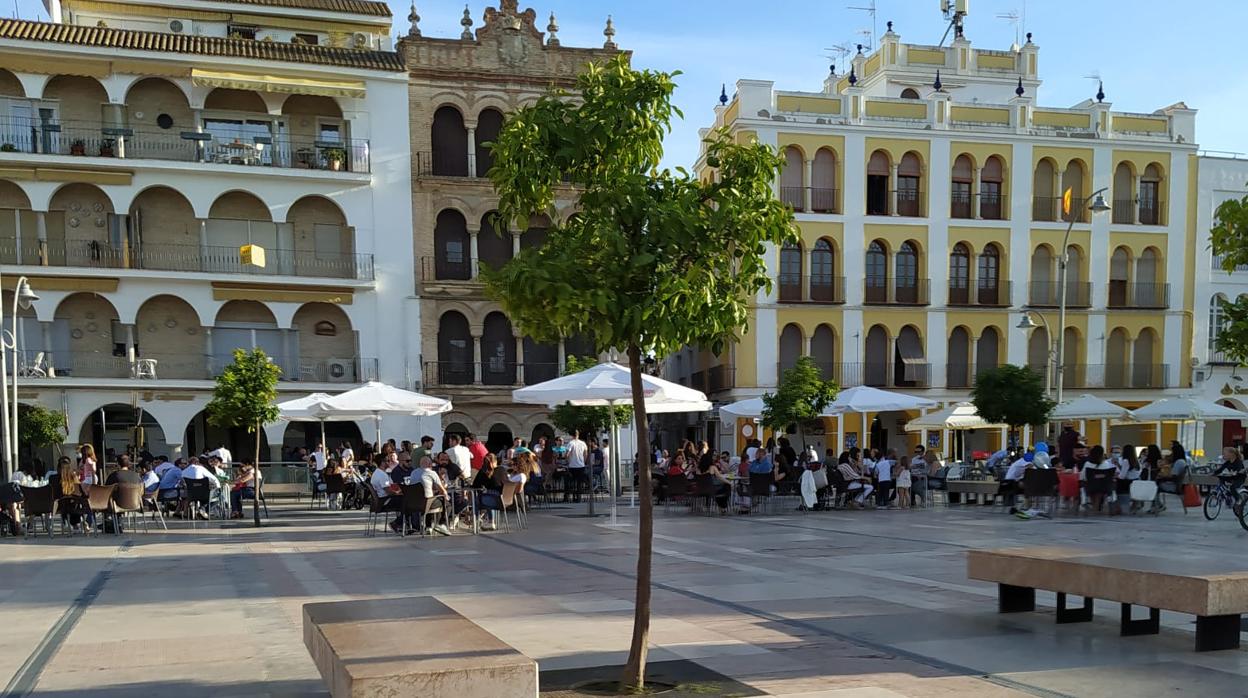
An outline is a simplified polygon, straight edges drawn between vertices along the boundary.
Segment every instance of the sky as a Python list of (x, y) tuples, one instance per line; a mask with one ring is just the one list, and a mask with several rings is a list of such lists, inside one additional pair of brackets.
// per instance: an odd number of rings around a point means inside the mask
[[(1147, 113), (1180, 101), (1197, 110), (1197, 142), (1205, 150), (1248, 152), (1248, 133), (1241, 128), (1248, 111), (1248, 74), (1242, 63), (1243, 28), (1248, 25), (1248, 3), (1243, 0), (1083, 0), (971, 0), (965, 35), (975, 46), (1003, 50), (1029, 30), (1040, 49), (1040, 106), (1069, 107), (1096, 94), (1095, 74), (1104, 80), (1107, 99), (1115, 110)], [(569, 46), (601, 46), (606, 15), (613, 14), (619, 46), (634, 52), (634, 66), (680, 72), (675, 100), (685, 116), (665, 141), (665, 165), (691, 166), (698, 151), (698, 129), (710, 125), (722, 83), (731, 96), (736, 79), (773, 80), (777, 89), (819, 91), (829, 68), (829, 47), (868, 43), (873, 21), (867, 12), (849, 8), (872, 5), (870, 0), (535, 0), (520, 3), (521, 8), (534, 7), (543, 30), (552, 10), (557, 14), (562, 44)], [(903, 42), (938, 44), (947, 25), (939, 13), (939, 0), (875, 0), (877, 34), (882, 34), (889, 19)], [(459, 37), (464, 0), (416, 0), (425, 36)], [(407, 31), (408, 0), (391, 0), (396, 35)], [(17, 0), (13, 12), (24, 18), (45, 17), (39, 0)], [(498, 1), (469, 0), (474, 24), (479, 27), (484, 10)], [(1017, 26), (998, 14), (1026, 15)]]

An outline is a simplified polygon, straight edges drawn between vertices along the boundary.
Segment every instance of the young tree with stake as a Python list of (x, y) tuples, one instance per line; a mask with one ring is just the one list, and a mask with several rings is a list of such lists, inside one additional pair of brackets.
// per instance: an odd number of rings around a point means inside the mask
[(209, 423), (226, 429), (240, 427), (255, 435), (255, 465), (253, 510), (254, 526), (261, 527), (259, 503), (261, 499), (260, 452), (263, 425), (279, 419), (279, 411), (275, 405), (277, 397), (277, 385), (281, 372), (280, 367), (273, 363), (263, 350), (257, 348), (249, 352), (239, 349), (234, 350), (232, 363), (226, 366), (216, 381), (212, 399), (206, 407)]
[[(675, 74), (633, 70), (623, 54), (604, 65), (591, 65), (579, 76), (574, 94), (553, 94), (511, 115), (491, 150), (495, 162), (489, 174), (498, 192), (502, 218), (524, 229), (533, 215), (551, 213), (556, 196), (575, 192), (578, 213), (551, 228), (542, 247), (525, 249), (501, 269), (483, 273), (489, 291), (523, 330), (541, 342), (578, 334), (591, 338), (597, 351), (623, 350), (630, 368), (639, 457), (636, 465), (641, 493), (650, 493), (649, 441), (641, 375), (643, 358), (652, 351), (658, 358), (690, 344), (720, 352), (745, 329), (752, 296), (772, 283), (763, 257), (769, 246), (798, 240), (791, 212), (775, 198), (773, 184), (783, 161), (772, 149), (756, 143), (740, 144), (722, 131), (711, 135), (705, 145), (706, 163), (719, 175), (704, 183), (684, 170), (659, 169), (663, 139), (678, 111), (672, 104)], [(629, 657), (621, 683), (627, 689), (643, 686), (649, 626), (653, 521), (651, 497), (641, 496), (635, 618)]]

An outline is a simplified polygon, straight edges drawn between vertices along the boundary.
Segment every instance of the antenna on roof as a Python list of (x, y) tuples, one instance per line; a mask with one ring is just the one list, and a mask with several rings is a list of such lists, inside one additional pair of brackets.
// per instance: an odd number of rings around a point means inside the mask
[(824, 56), (832, 61), (833, 65), (841, 65), (843, 68), (847, 63), (846, 58), (854, 51), (848, 43), (842, 43), (824, 49), (825, 53)]
[(1004, 13), (996, 13), (996, 18), (1004, 20), (1013, 26), (1015, 33), (1015, 41), (1010, 50), (1017, 52), (1021, 45), (1021, 26), (1022, 16), (1017, 9)]
[(949, 24), (939, 44), (942, 47), (952, 30), (956, 39), (963, 36), (964, 19), (969, 12), (969, 0), (940, 0), (940, 10)]
[[(877, 13), (876, 0), (869, 0), (868, 6), (847, 6), (847, 9), (866, 12), (871, 17), (871, 28), (869, 36), (869, 42), (866, 42), (869, 50), (873, 50), (876, 43), (877, 25), (876, 17)], [(866, 29), (857, 32), (867, 38), (868, 35)]]

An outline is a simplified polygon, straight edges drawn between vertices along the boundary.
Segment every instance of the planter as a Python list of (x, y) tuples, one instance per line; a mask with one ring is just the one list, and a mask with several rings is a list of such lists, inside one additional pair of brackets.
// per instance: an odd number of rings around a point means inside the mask
[(340, 160), (330, 160), (328, 164), (329, 164), (329, 169), (333, 171), (341, 171), (343, 162)]
[(70, 155), (81, 156), (85, 155), (85, 143), (82, 141), (76, 141), (71, 144), (70, 149)]

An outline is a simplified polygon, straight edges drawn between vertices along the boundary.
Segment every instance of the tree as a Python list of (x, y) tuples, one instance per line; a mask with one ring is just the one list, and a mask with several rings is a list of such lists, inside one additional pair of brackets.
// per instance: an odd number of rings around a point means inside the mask
[[(1248, 196), (1238, 199), (1230, 199), (1220, 204), (1215, 211), (1214, 224), (1210, 231), (1212, 254), (1221, 257), (1222, 269), (1229, 273), (1248, 265)], [(1240, 366), (1248, 363), (1248, 296), (1240, 294), (1235, 300), (1219, 299), (1224, 326), (1216, 329), (1215, 348)]]
[(33, 452), (39, 449), (55, 446), (63, 442), (65, 434), (65, 415), (61, 412), (47, 409), (41, 406), (22, 403), (19, 407), (18, 416), (18, 444)]
[[(550, 412), (551, 422), (556, 428), (566, 433), (579, 432), (582, 436), (600, 433), (609, 427), (611, 420), (611, 410), (615, 409), (615, 420), (617, 424), (627, 424), (632, 418), (632, 408), (627, 406), (607, 407), (591, 407), (575, 406), (566, 403), (553, 408)], [(580, 358), (570, 355), (566, 359), (564, 375), (571, 375), (583, 371), (596, 365), (597, 361), (591, 357)]]
[(279, 412), (275, 404), (277, 397), (277, 384), (282, 370), (259, 348), (249, 351), (234, 349), (232, 361), (217, 379), (212, 399), (206, 407), (209, 423), (224, 428), (244, 428), (255, 435), (255, 496), (253, 502), (254, 525), (258, 528), (261, 524), (259, 507), (262, 483), (259, 472), (262, 425), (278, 420)]
[(764, 409), (762, 415), (762, 424), (773, 430), (783, 430), (790, 424), (796, 423), (799, 437), (804, 442), (804, 424), (820, 417), (823, 411), (836, 397), (839, 387), (835, 380), (824, 380), (820, 369), (811, 357), (802, 356), (794, 366), (784, 371), (779, 385), (775, 393), (763, 394)]
[(985, 371), (977, 376), (972, 391), (972, 401), (980, 417), (990, 423), (1008, 424), (1014, 432), (1026, 425), (1038, 426), (1046, 423), (1055, 403), (1045, 396), (1044, 378), (1041, 374), (1029, 368), (1006, 364)]
[[(540, 342), (580, 334), (592, 340), (597, 351), (622, 350), (628, 357), (637, 436), (639, 489), (650, 492), (648, 432), (642, 385), (642, 359), (651, 352), (658, 358), (689, 344), (719, 352), (745, 329), (752, 295), (772, 284), (763, 256), (768, 248), (799, 239), (790, 210), (774, 197), (773, 185), (783, 161), (774, 150), (755, 142), (738, 143), (724, 131), (712, 133), (705, 142), (705, 163), (718, 174), (704, 183), (684, 170), (659, 169), (663, 139), (678, 111), (672, 104), (675, 73), (633, 70), (623, 54), (603, 64), (592, 64), (577, 78), (575, 94), (553, 93), (514, 113), (491, 146), (495, 164), (489, 173), (498, 193), (502, 219), (525, 228), (533, 215), (552, 213), (555, 197), (575, 196), (579, 213), (551, 227), (542, 247), (524, 249), (500, 270), (482, 271), (488, 291), (521, 328)], [(651, 497), (643, 495), (639, 514), (636, 604), (631, 649), (621, 684), (630, 690), (643, 686), (649, 626), (653, 521)]]

